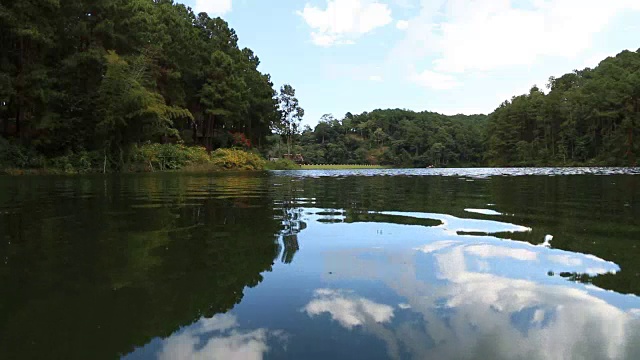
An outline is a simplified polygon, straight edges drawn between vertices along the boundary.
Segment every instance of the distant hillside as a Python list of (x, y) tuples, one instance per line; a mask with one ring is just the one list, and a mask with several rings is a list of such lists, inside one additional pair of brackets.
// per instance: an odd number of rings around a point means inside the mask
[[(308, 127), (300, 134), (296, 151), (302, 154), (307, 162), (318, 164), (376, 164), (402, 166), (416, 166), (420, 167), (431, 166), (472, 165), (481, 163), (485, 147), (483, 143), (485, 138), (484, 130), (487, 120), (487, 115), (466, 115), (447, 116), (431, 112), (416, 112), (398, 109), (376, 110), (356, 115), (348, 113), (340, 120), (326, 114), (314, 129)], [(274, 156), (282, 151), (282, 146), (278, 144), (270, 150)]]

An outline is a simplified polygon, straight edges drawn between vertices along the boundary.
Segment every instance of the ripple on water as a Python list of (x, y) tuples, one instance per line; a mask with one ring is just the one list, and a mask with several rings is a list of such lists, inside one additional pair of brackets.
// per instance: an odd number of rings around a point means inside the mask
[(416, 169), (361, 169), (339, 170), (295, 170), (277, 171), (271, 172), (277, 176), (284, 176), (300, 178), (306, 178), (331, 177), (342, 178), (352, 176), (440, 176), (470, 178), (482, 179), (497, 176), (545, 176), (568, 175), (640, 175), (640, 167), (631, 168), (615, 167), (555, 167), (553, 168), (438, 168)]

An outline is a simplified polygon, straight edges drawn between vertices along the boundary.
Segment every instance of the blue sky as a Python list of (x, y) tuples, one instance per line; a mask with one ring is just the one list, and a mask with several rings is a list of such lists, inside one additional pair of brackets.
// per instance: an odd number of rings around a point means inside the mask
[(596, 66), (600, 60), (626, 49), (637, 50), (640, 46), (637, 35), (640, 31), (640, 0), (308, 0), (183, 0), (197, 12), (204, 11), (213, 16), (221, 16), (237, 31), (241, 46), (253, 49), (261, 60), (260, 71), (271, 74), (276, 87), (288, 82), (296, 89), (298, 98), (306, 113), (304, 123), (314, 125), (325, 112), (340, 118), (347, 112), (358, 113), (379, 108), (404, 108), (419, 111), (426, 110), (449, 114), (490, 113), (503, 101), (526, 92), (534, 83), (543, 88), (550, 75), (558, 76), (576, 69)]

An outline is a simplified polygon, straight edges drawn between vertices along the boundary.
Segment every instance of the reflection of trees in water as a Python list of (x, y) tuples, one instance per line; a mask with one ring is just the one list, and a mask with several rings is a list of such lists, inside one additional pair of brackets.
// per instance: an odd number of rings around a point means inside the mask
[(281, 230), (279, 234), (281, 241), (281, 261), (286, 264), (291, 264), (296, 253), (299, 249), (298, 234), (308, 226), (304, 221), (304, 209), (303, 205), (306, 201), (302, 182), (288, 180), (283, 183), (279, 183), (277, 187), (272, 188), (275, 217), (281, 224)]
[(288, 264), (292, 263), (295, 254), (299, 249), (298, 238), (296, 233), (291, 235), (284, 235), (282, 236), (284, 247), (282, 254), (281, 261), (284, 263)]
[(303, 208), (296, 207), (290, 202), (284, 201), (278, 210), (282, 212), (281, 218), (282, 222), (282, 227), (281, 236), (283, 249), (281, 259), (282, 263), (290, 264), (293, 260), (295, 253), (299, 250), (298, 233), (306, 228), (307, 224), (303, 220)]
[[(234, 177), (231, 185), (225, 178), (180, 176), (169, 176), (123, 178), (106, 182), (102, 179), (88, 180), (80, 191), (72, 182), (63, 194), (44, 202), (37, 199), (24, 199), (19, 210), (10, 219), (15, 225), (5, 234), (15, 245), (11, 252), (0, 251), (11, 256), (9, 262), (0, 269), (0, 293), (11, 295), (0, 297), (0, 358), (94, 358), (113, 358), (126, 353), (156, 337), (164, 337), (201, 318), (227, 312), (242, 300), (244, 288), (255, 286), (262, 281), (262, 272), (270, 270), (279, 253), (280, 222), (276, 220), (272, 204), (267, 196), (248, 196), (266, 190), (266, 181), (254, 178)], [(78, 191), (91, 196), (84, 199), (77, 196)], [(288, 250), (286, 259), (291, 259), (294, 251)]]
[[(278, 191), (279, 196), (304, 205), (301, 197), (314, 199), (312, 207), (323, 209), (345, 209), (346, 222), (368, 221), (397, 223), (404, 219), (367, 213), (371, 211), (386, 211), (423, 212), (453, 215), (460, 218), (489, 219), (517, 224), (533, 228), (530, 232), (492, 234), (493, 236), (536, 244), (542, 243), (546, 235), (550, 234), (554, 236), (552, 247), (575, 252), (592, 254), (620, 265), (622, 270), (616, 274), (599, 275), (595, 278), (582, 277), (575, 280), (593, 283), (606, 289), (624, 293), (640, 294), (640, 264), (637, 260), (640, 254), (636, 239), (640, 238), (640, 178), (636, 175), (611, 175), (607, 176), (581, 175), (577, 176), (496, 176), (482, 179), (460, 178), (456, 176), (382, 176), (362, 177), (354, 176), (333, 178), (329, 177), (296, 179), (281, 177), (281, 185)], [(469, 208), (495, 210), (505, 215), (491, 216), (466, 212)], [(408, 219), (417, 225), (430, 225), (422, 220)], [(335, 222), (330, 218), (322, 218), (323, 222)]]

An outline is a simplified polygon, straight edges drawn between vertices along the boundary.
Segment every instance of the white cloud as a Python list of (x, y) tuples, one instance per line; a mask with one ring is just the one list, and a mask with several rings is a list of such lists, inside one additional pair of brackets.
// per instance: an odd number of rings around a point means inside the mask
[(583, 69), (588, 67), (593, 69), (594, 68), (599, 65), (600, 62), (611, 56), (615, 56), (617, 54), (613, 54), (604, 52), (599, 52), (595, 54), (590, 56), (584, 60), (581, 66), (577, 67), (577, 69)]
[[(588, 287), (566, 282), (554, 283), (528, 272), (520, 274), (516, 271), (508, 271), (512, 278), (490, 273), (480, 273), (469, 267), (478, 256), (466, 250), (476, 244), (463, 242), (457, 243), (445, 240), (438, 244), (431, 265), (438, 272), (439, 282), (423, 276), (426, 258), (419, 252), (417, 257), (369, 256), (367, 250), (345, 252), (342, 258), (346, 268), (359, 268), (360, 272), (343, 280), (348, 281), (379, 281), (384, 283), (411, 307), (403, 312), (403, 316), (382, 325), (371, 321), (354, 330), (376, 335), (387, 345), (389, 355), (404, 351), (412, 358), (459, 358), (461, 354), (473, 354), (479, 358), (499, 357), (512, 358), (560, 359), (581, 357), (611, 359), (640, 358), (640, 311), (635, 298), (611, 292), (599, 294)], [(562, 251), (521, 244), (519, 246), (538, 253), (538, 258), (543, 259), (545, 254), (562, 254)], [(510, 265), (505, 259), (481, 258), (502, 268)], [(592, 256), (576, 253), (570, 253), (587, 264)], [(336, 253), (330, 253), (330, 259), (336, 259)]]
[(462, 84), (456, 80), (456, 78), (450, 75), (432, 71), (430, 70), (426, 70), (421, 73), (412, 75), (411, 80), (420, 85), (429, 88), (436, 90), (446, 90), (456, 88)]
[(400, 30), (404, 30), (408, 29), (409, 25), (409, 22), (405, 20), (401, 20), (396, 23), (396, 28)]
[(232, 9), (232, 0), (196, 0), (194, 8), (196, 12), (205, 12), (212, 16), (223, 15), (231, 11)]
[(546, 258), (552, 262), (569, 267), (573, 267), (582, 265), (582, 260), (579, 258), (574, 257), (567, 255), (550, 255)]
[(526, 261), (532, 261), (537, 259), (537, 253), (526, 249), (511, 248), (507, 247), (484, 244), (480, 244), (478, 245), (473, 245), (469, 246), (465, 249), (468, 253), (482, 257), (486, 258), (493, 257), (505, 257), (512, 258), (517, 260)]
[(435, 0), (422, 2), (422, 8), (418, 16), (411, 20), (412, 26), (407, 32), (406, 38), (394, 51), (393, 56), (416, 61), (427, 55), (435, 56), (434, 67), (430, 70), (437, 73), (458, 73), (470, 71), (489, 71), (514, 66), (530, 66), (545, 57), (573, 58), (591, 48), (593, 36), (602, 31), (617, 14), (630, 9), (640, 9), (640, 0), (614, 0), (606, 2), (599, 0), (528, 0), (525, 6), (516, 7), (516, 2), (508, 0)]
[[(202, 359), (247, 360), (258, 360), (263, 359), (265, 353), (269, 351), (268, 340), (271, 336), (283, 340), (283, 334), (279, 331), (272, 331), (265, 329), (259, 329), (247, 331), (240, 330), (235, 316), (227, 314), (220, 314), (208, 319), (204, 318), (183, 332), (171, 336), (163, 341), (163, 345), (157, 357), (161, 360), (167, 359)], [(210, 337), (202, 344), (203, 337), (211, 335), (212, 332), (216, 335)]]
[(351, 296), (348, 292), (329, 289), (319, 289), (315, 291), (315, 298), (305, 306), (304, 310), (311, 317), (324, 313), (329, 313), (333, 320), (337, 321), (343, 326), (350, 329), (356, 326), (362, 325), (368, 322), (382, 323), (389, 322), (394, 315), (394, 310), (391, 306), (377, 303), (362, 297)]
[(460, 243), (459, 241), (437, 241), (415, 248), (415, 250), (420, 251), (426, 253), (432, 253), (436, 251), (444, 249)]
[(532, 230), (531, 228), (509, 223), (489, 220), (459, 218), (451, 215), (432, 213), (404, 212), (387, 211), (377, 212), (379, 214), (401, 216), (422, 219), (426, 219), (439, 220), (442, 224), (437, 228), (442, 228), (452, 235), (456, 235), (459, 231), (466, 232), (484, 232), (488, 234), (502, 232), (528, 232)]
[(328, 79), (349, 79), (357, 81), (383, 81), (385, 78), (385, 73), (382, 68), (375, 64), (368, 64), (364, 63), (356, 64), (350, 64), (329, 62), (323, 65), (323, 70)]
[(416, 4), (413, 2), (416, 0), (395, 0), (394, 3), (398, 6), (402, 8), (409, 9), (414, 8)]
[(241, 360), (259, 360), (263, 358), (263, 354), (268, 351), (267, 340), (267, 333), (265, 329), (260, 329), (245, 333), (234, 332), (227, 336), (215, 337), (208, 340), (204, 347), (198, 346), (199, 342), (199, 338), (197, 334), (187, 333), (172, 337), (168, 339), (158, 357), (161, 360), (168, 359), (213, 359), (230, 360), (234, 359)]
[(236, 317), (230, 314), (219, 314), (209, 318), (202, 318), (198, 323), (199, 327), (198, 331), (203, 332), (224, 331), (238, 326), (237, 322)]
[(326, 9), (321, 9), (306, 3), (304, 10), (297, 12), (313, 30), (311, 34), (311, 38), (313, 43), (319, 46), (328, 47), (333, 45), (346, 44), (352, 44), (356, 38), (377, 28), (389, 24), (392, 20), (390, 8), (385, 4), (370, 0), (328, 0)]
[(463, 210), (467, 212), (482, 214), (484, 215), (497, 216), (502, 215), (501, 213), (494, 210), (488, 209), (476, 209), (468, 208)]

